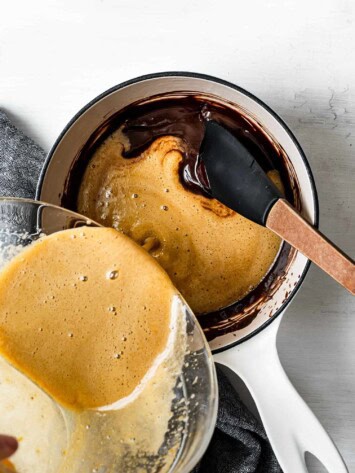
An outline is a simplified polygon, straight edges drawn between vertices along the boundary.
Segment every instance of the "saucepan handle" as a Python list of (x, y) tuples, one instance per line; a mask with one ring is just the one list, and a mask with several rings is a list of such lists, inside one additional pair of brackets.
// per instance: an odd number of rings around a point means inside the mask
[(329, 473), (346, 473), (348, 470), (341, 456), (333, 442), (318, 420), (294, 388), (283, 369), (278, 356), (276, 345), (276, 337), (281, 318), (281, 316), (255, 336), (239, 345), (220, 353), (214, 354), (215, 361), (230, 368), (241, 377), (251, 392), (259, 412), (272, 447), (284, 473), (308, 473), (305, 458), (305, 452), (310, 452), (322, 463)]

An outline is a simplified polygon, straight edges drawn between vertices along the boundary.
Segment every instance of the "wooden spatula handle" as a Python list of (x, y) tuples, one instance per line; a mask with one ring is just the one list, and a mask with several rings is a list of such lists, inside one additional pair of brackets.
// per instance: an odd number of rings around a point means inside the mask
[(271, 230), (298, 250), (332, 277), (347, 289), (354, 295), (355, 293), (355, 263), (319, 232), (302, 218), (290, 204), (285, 199), (279, 199), (271, 209), (267, 218), (266, 227)]

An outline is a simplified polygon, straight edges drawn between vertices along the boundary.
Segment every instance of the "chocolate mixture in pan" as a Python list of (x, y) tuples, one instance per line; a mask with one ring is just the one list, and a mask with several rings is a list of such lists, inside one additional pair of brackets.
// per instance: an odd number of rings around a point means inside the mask
[[(290, 250), (289, 246), (281, 246), (281, 240), (268, 230), (253, 223), (211, 198), (208, 191), (208, 183), (198, 155), (204, 132), (204, 123), (211, 118), (224, 125), (245, 144), (278, 187), (282, 189), (288, 199), (293, 202), (293, 193), (282, 153), (257, 123), (237, 110), (202, 97), (187, 96), (178, 98), (162, 98), (142, 104), (133, 105), (116, 116), (105, 129), (107, 133), (84, 151), (73, 174), (63, 203), (68, 206), (68, 198), (73, 208), (74, 199), (72, 191), (76, 187), (76, 210), (106, 226), (111, 226), (124, 232), (149, 252), (162, 266), (200, 319), (208, 337), (215, 337), (214, 327), (222, 324), (224, 332), (246, 325), (255, 317), (257, 310), (248, 312), (247, 308), (255, 303), (285, 270)], [(77, 194), (79, 178), (80, 188)]]

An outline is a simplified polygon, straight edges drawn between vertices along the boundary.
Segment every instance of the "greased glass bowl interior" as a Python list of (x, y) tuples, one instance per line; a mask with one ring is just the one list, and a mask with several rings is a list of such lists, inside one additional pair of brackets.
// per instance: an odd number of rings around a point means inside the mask
[[(172, 311), (178, 311), (177, 315), (185, 320), (187, 348), (181, 374), (176, 380), (169, 424), (164, 443), (159, 450), (159, 461), (151, 465), (150, 472), (171, 472), (188, 473), (197, 464), (208, 445), (214, 429), (217, 409), (217, 383), (214, 365), (208, 344), (193, 314), (182, 298), (178, 297), (172, 305)], [(20, 447), (11, 459), (20, 473), (57, 473), (62, 471), (63, 453), (70, 448), (70, 433), (64, 433), (65, 442), (58, 442), (56, 422), (63, 424), (59, 429), (66, 430), (62, 407), (53, 400), (32, 382), (12, 367), (0, 355), (0, 432), (16, 436), (20, 441)], [(43, 236), (67, 229), (83, 226), (99, 226), (82, 216), (58, 207), (43, 203), (24, 199), (0, 198), (0, 269), (25, 247)], [(98, 469), (88, 464), (72, 471), (83, 471), (103, 473), (112, 471), (112, 464), (101, 462)], [(170, 449), (172, 442), (175, 446), (173, 458), (162, 467), (166, 458), (172, 458)], [(187, 415), (181, 416), (182, 405)], [(140, 471), (137, 463), (137, 468), (131, 471)]]

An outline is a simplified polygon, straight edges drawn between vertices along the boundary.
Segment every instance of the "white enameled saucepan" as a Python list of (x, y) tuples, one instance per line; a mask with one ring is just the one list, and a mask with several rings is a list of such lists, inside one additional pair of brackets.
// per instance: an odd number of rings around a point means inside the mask
[[(259, 302), (255, 318), (243, 328), (226, 333), (221, 330), (210, 342), (215, 361), (229, 367), (243, 379), (253, 396), (273, 448), (284, 473), (299, 473), (308, 472), (305, 461), (305, 452), (310, 452), (319, 459), (330, 473), (340, 473), (348, 471), (336, 447), (322, 426), (291, 384), (280, 363), (276, 347), (276, 336), (284, 312), (303, 282), (310, 263), (300, 252), (295, 252), (288, 262), (285, 274), (281, 281), (265, 290), (264, 302)], [(260, 126), (278, 148), (282, 150), (294, 183), (299, 189), (299, 207), (303, 215), (314, 225), (318, 225), (318, 202), (313, 178), (307, 159), (292, 133), (281, 119), (268, 107), (258, 99), (239, 87), (213, 77), (191, 73), (168, 72), (143, 76), (121, 84), (105, 92), (82, 109), (70, 122), (59, 137), (49, 154), (40, 179), (37, 198), (43, 201), (59, 205), (74, 162), (86, 143), (110, 117), (131, 104), (156, 96), (167, 94), (179, 95), (190, 94), (209, 97), (240, 111)]]

